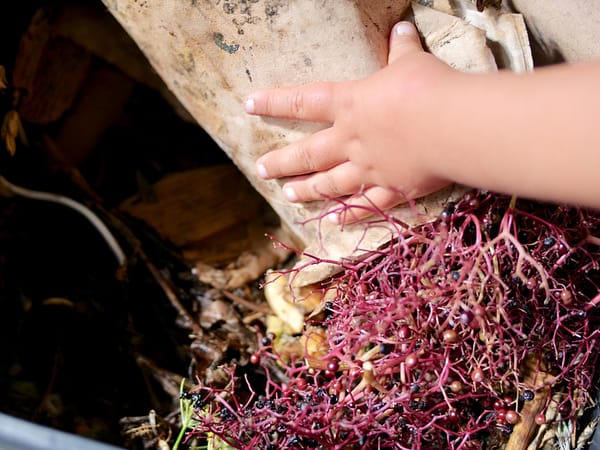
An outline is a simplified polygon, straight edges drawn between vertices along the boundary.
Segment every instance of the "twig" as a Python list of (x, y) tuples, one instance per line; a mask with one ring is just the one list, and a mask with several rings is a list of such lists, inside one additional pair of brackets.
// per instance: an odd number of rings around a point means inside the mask
[(151, 261), (141, 252), (140, 255), (153, 276), (164, 292), (170, 302), (184, 320), (185, 321), (184, 326), (193, 331), (194, 334), (198, 335), (202, 335), (202, 330), (179, 300), (171, 284), (161, 273)]
[(257, 305), (242, 298), (226, 290), (222, 290), (223, 295), (234, 302), (254, 311), (266, 314), (273, 314), (272, 310), (265, 306), (261, 305)]

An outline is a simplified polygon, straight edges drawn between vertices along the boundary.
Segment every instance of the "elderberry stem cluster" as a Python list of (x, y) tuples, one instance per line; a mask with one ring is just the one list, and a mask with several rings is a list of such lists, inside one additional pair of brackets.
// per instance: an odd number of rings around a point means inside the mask
[(202, 398), (202, 407), (197, 410), (195, 437), (210, 434), (234, 448), (296, 449), (305, 448), (339, 449), (368, 448), (427, 449), (485, 449), (504, 442), (521, 419), (523, 405), (542, 392), (546, 393), (546, 408), (558, 408), (560, 420), (574, 420), (576, 412), (589, 403), (597, 356), (599, 314), (593, 302), (600, 293), (600, 214), (582, 209), (521, 201), (490, 193), (471, 193), (447, 208), (437, 221), (409, 229), (388, 216), (388, 224), (396, 236), (387, 246), (351, 265), (345, 263), (341, 274), (322, 287), (337, 290), (320, 317), (311, 320), (310, 327), (321, 329), (325, 337), (319, 354), (320, 364), (310, 364), (310, 358), (291, 360), (277, 352), (271, 339), (260, 339), (260, 351), (250, 368), (231, 367), (228, 386), (197, 386), (195, 393)]

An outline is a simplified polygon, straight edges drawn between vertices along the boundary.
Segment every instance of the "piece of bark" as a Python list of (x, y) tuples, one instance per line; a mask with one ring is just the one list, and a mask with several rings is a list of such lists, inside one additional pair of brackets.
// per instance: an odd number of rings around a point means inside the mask
[(200, 168), (167, 176), (151, 187), (154, 200), (146, 201), (140, 196), (129, 198), (119, 206), (122, 211), (145, 222), (163, 238), (175, 244), (182, 252), (186, 260), (193, 264), (201, 281), (222, 289), (234, 289), (259, 278), (266, 270), (279, 264), (289, 256), (289, 251), (278, 247), (264, 234), (268, 233), (281, 240), (287, 239), (284, 233), (270, 222), (272, 213), (262, 198), (257, 194), (244, 177), (232, 164)]
[(262, 200), (232, 164), (200, 168), (168, 175), (152, 186), (155, 201), (144, 203), (139, 196), (129, 198), (119, 206), (121, 210), (148, 223), (163, 237), (179, 247), (189, 247), (239, 223), (247, 223), (255, 218)]
[(533, 401), (525, 402), (520, 412), (520, 420), (514, 427), (507, 444), (504, 450), (526, 450), (536, 433), (538, 426), (535, 422), (535, 416), (545, 410), (550, 392), (549, 386), (552, 384), (555, 377), (548, 373), (541, 370), (539, 361), (534, 357), (528, 356), (522, 364), (520, 370), (520, 374), (525, 384), (537, 389)]

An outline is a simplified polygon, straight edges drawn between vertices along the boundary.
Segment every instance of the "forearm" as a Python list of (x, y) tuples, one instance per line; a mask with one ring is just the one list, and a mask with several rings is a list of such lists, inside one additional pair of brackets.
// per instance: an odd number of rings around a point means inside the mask
[(432, 109), (441, 111), (439, 120), (432, 123), (432, 131), (440, 140), (430, 148), (430, 162), (439, 176), (464, 184), (541, 200), (575, 203), (600, 208), (600, 145), (598, 117), (600, 106), (600, 62), (542, 69), (533, 74), (517, 75), (502, 72), (491, 75), (466, 75), (459, 78), (458, 84), (451, 89), (444, 88), (445, 94), (437, 100), (445, 106)]

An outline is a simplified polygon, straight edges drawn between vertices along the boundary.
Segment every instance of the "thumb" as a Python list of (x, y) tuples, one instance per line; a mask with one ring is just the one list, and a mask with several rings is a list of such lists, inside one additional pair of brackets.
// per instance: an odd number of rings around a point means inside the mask
[(399, 58), (410, 53), (419, 52), (423, 51), (423, 49), (415, 26), (409, 22), (404, 21), (396, 24), (392, 29), (390, 36), (390, 44), (388, 60), (388, 64), (390, 64)]

